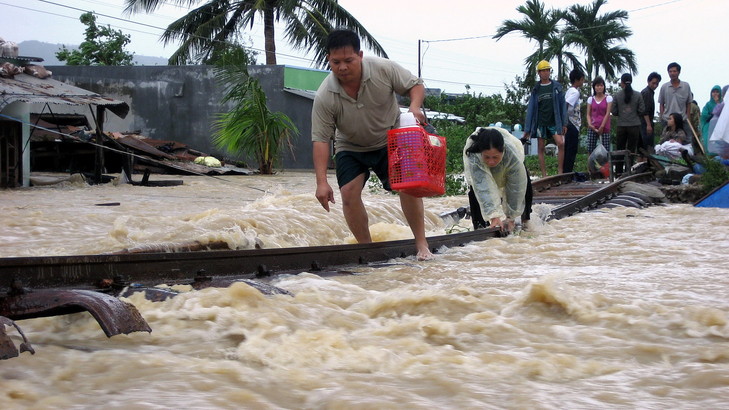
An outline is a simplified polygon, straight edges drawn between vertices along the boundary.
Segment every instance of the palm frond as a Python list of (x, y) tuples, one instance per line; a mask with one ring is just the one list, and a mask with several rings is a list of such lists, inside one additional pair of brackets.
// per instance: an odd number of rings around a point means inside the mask
[(270, 111), (267, 106), (266, 96), (257, 80), (249, 77), (246, 72), (244, 77), (240, 76), (244, 69), (233, 67), (225, 67), (218, 72), (218, 79), (228, 87), (223, 101), (237, 103), (228, 113), (219, 114), (214, 122), (213, 142), (216, 147), (235, 154), (244, 153), (252, 157), (258, 162), (261, 173), (272, 173), (275, 165), (279, 162), (282, 150), (287, 148), (291, 151), (293, 146), (291, 140), (298, 134), (298, 130), (291, 120), (284, 114)]

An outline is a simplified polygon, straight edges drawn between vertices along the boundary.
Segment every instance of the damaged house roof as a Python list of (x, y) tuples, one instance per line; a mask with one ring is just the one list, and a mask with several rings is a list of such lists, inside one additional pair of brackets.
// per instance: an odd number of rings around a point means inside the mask
[(61, 82), (50, 78), (42, 79), (26, 74), (17, 74), (12, 78), (0, 78), (0, 112), (12, 102), (41, 103), (76, 105), (85, 105), (90, 104), (105, 107), (121, 118), (125, 118), (129, 111), (129, 106), (126, 102), (102, 96), (96, 93)]

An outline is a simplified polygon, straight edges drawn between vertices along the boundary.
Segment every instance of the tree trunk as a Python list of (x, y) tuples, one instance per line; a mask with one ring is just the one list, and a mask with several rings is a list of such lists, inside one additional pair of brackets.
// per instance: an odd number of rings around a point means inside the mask
[(277, 65), (276, 56), (275, 34), (274, 19), (274, 9), (271, 1), (267, 1), (266, 7), (264, 11), (264, 33), (265, 43), (266, 65)]

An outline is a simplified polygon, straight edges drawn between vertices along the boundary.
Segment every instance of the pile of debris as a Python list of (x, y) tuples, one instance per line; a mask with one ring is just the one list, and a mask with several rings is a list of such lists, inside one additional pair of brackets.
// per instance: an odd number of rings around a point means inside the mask
[(41, 65), (32, 63), (44, 60), (40, 58), (19, 56), (19, 49), (17, 43), (11, 41), (7, 41), (0, 37), (0, 77), (7, 78), (13, 78), (15, 75), (23, 73), (43, 79), (50, 77), (53, 73)]
[(227, 164), (207, 154), (197, 150), (177, 141), (152, 139), (136, 133), (107, 132), (106, 137), (117, 144), (125, 150), (133, 154), (133, 171), (163, 174), (219, 175), (250, 175), (257, 172), (246, 168), (242, 168), (231, 164)]

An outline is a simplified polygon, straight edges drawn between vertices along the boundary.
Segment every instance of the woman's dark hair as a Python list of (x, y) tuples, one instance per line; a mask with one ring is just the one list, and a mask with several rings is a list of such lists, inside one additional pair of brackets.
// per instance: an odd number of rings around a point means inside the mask
[(631, 100), (633, 95), (632, 82), (632, 75), (628, 73), (624, 73), (621, 77), (621, 82), (625, 84), (624, 93), (625, 94), (624, 101), (627, 104), (629, 104)]
[(679, 113), (671, 113), (670, 116), (673, 117), (674, 121), (675, 127), (672, 131), (676, 131), (680, 129), (683, 129), (683, 118), (681, 114)]
[(328, 54), (333, 50), (350, 46), (351, 46), (356, 54), (360, 51), (360, 40), (356, 33), (347, 29), (335, 29), (329, 33), (326, 44)]
[(592, 83), (593, 95), (596, 95), (596, 93), (595, 89), (596, 85), (602, 84), (604, 88), (604, 91), (605, 95), (607, 91), (606, 89), (605, 82), (603, 78), (599, 76), (597, 76), (593, 81)]
[(493, 128), (483, 128), (479, 127), (469, 138), (474, 142), (466, 151), (467, 154), (478, 154), (486, 150), (495, 149), (500, 152), (504, 153), (504, 139), (502, 133)]
[(586, 76), (585, 75), (580, 69), (576, 68), (569, 73), (569, 79), (571, 84), (573, 84), (577, 81), (584, 78)]

